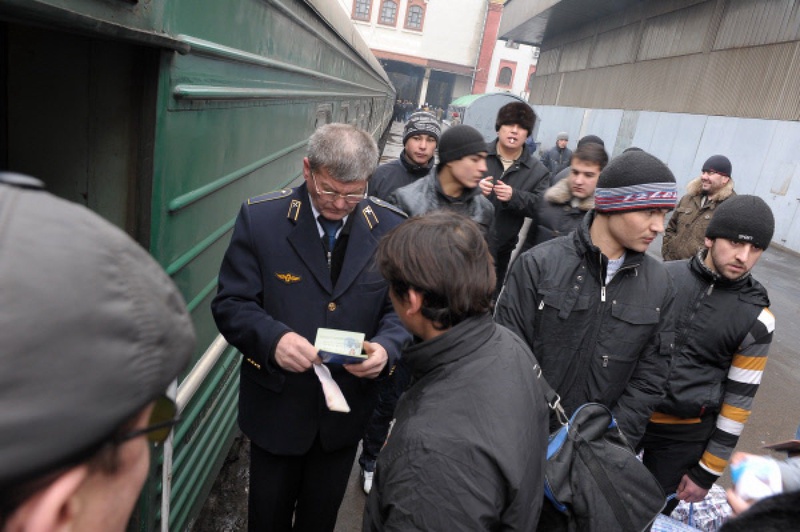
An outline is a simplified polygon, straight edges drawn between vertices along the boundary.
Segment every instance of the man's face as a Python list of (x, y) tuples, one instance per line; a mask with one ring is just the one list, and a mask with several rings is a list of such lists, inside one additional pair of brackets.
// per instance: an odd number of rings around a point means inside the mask
[(509, 151), (514, 151), (521, 149), (528, 135), (528, 131), (517, 124), (505, 124), (500, 127), (498, 131), (498, 144)]
[(610, 238), (623, 248), (639, 252), (645, 252), (659, 233), (664, 231), (664, 220), (668, 209), (651, 209), (649, 210), (627, 212), (609, 215), (608, 226)]
[(587, 162), (573, 157), (571, 164), (570, 173), (567, 179), (570, 190), (572, 196), (581, 199), (592, 197), (594, 194), (597, 182), (600, 172), (600, 165), (597, 163)]
[(416, 164), (421, 166), (427, 164), (433, 156), (437, 145), (435, 138), (425, 133), (419, 133), (408, 138), (404, 147), (406, 156), (409, 160)]
[(704, 193), (709, 196), (713, 196), (716, 194), (729, 182), (730, 178), (711, 170), (709, 171), (703, 171), (701, 175), (701, 185)]
[(720, 275), (731, 280), (737, 279), (749, 272), (761, 257), (763, 249), (752, 244), (720, 238), (713, 239), (705, 238), (705, 245), (709, 250), (705, 261), (707, 266)]
[[(77, 530), (85, 530), (124, 531), (146, 478), (149, 469), (150, 451), (146, 436), (142, 435), (120, 444), (117, 452), (118, 466), (114, 472), (107, 472), (100, 470), (92, 471), (82, 487), (84, 504), (79, 515)], [(147, 426), (153, 405), (151, 404), (139, 415), (130, 430), (142, 429)]]
[(558, 140), (557, 141), (557, 147), (562, 150), (567, 147), (568, 141), (567, 139), (560, 139)]
[[(331, 177), (325, 168), (312, 171), (308, 158), (304, 158), (304, 176), (313, 205), (324, 218), (331, 220), (341, 220), (353, 211), (367, 190), (367, 180), (344, 183), (337, 181)], [(353, 195), (353, 198), (345, 199), (342, 195)]]
[(448, 163), (453, 178), (464, 187), (470, 189), (477, 187), (484, 173), (487, 169), (486, 162), (487, 152), (479, 152)]

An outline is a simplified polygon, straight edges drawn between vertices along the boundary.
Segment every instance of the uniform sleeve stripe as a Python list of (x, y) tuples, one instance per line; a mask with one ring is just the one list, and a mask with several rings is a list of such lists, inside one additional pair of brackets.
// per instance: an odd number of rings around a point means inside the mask
[(716, 425), (718, 430), (721, 430), (730, 434), (736, 435), (740, 435), (744, 427), (744, 422), (731, 419), (722, 415), (721, 412), (719, 416), (718, 416)]
[(729, 371), (728, 379), (748, 384), (760, 384), (763, 371), (741, 369), (732, 366)]
[(728, 393), (740, 396), (747, 397), (754, 397), (759, 387), (759, 384), (753, 384), (741, 383), (734, 381), (729, 380), (726, 384), (726, 394)]
[(732, 361), (732, 366), (744, 370), (750, 370), (763, 371), (767, 362), (767, 356), (758, 356), (756, 357), (739, 354), (735, 354)]

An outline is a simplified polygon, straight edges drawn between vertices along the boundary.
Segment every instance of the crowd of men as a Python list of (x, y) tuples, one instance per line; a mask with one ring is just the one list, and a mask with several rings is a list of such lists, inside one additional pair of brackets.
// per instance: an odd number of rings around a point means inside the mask
[[(495, 139), (487, 144), (477, 129), (461, 124), (442, 131), (436, 116), (420, 111), (407, 117), (399, 159), (377, 168), (378, 148), (368, 133), (346, 124), (324, 124), (310, 137), (301, 186), (249, 198), (241, 207), (221, 268), (212, 313), (222, 335), (242, 353), (238, 421), (251, 444), (247, 526), (253, 531), (333, 531), (360, 441), (363, 488), (368, 493), (363, 530), (567, 530), (569, 518), (545, 500), (543, 472), (548, 434), (556, 428), (537, 378), (538, 370), (559, 395), (567, 415), (586, 402), (599, 402), (611, 409), (632, 450), (642, 450), (644, 463), (674, 501), (699, 502), (725, 469), (753, 406), (775, 326), (766, 289), (750, 274), (774, 235), (774, 214), (761, 198), (733, 193), (732, 164), (724, 155), (710, 156), (680, 202), (674, 174), (660, 159), (635, 147), (610, 160), (599, 137), (583, 137), (563, 166), (569, 136), (562, 134), (543, 162), (525, 145), (537, 118), (527, 103), (513, 102), (498, 110)], [(47, 194), (30, 177), (0, 175), (0, 271), (6, 304), (0, 312), (0, 336), (3, 340), (0, 405), (0, 522), (5, 530), (123, 530), (147, 473), (149, 453), (145, 437), (158, 444), (168, 437), (176, 407), (166, 391), (190, 358), (194, 339), (190, 320), (177, 289), (153, 260), (124, 234), (86, 210)], [(361, 363), (323, 364), (315, 340), (323, 328), (362, 333), (365, 358)], [(674, 209), (664, 241), (664, 263), (646, 252)], [(526, 243), (517, 240), (526, 217), (532, 219)]]

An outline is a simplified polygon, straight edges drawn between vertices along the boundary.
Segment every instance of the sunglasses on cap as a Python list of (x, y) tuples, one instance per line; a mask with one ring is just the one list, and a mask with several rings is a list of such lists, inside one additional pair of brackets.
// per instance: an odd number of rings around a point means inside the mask
[(120, 444), (143, 435), (147, 436), (149, 442), (157, 445), (163, 443), (169, 435), (172, 429), (180, 420), (177, 414), (177, 406), (173, 400), (165, 396), (157, 398), (149, 416), (148, 423), (146, 427), (115, 436), (112, 441), (116, 444)]

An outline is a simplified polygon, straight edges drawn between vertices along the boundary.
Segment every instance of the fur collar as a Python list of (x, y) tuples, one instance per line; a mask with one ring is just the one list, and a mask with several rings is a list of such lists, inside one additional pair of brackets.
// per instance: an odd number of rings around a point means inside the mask
[[(719, 191), (715, 200), (717, 202), (721, 202), (731, 197), (734, 193), (734, 182), (732, 177), (725, 186)], [(687, 184), (687, 191), (690, 196), (698, 196), (702, 195), (702, 182), (700, 177), (694, 179)]]
[[(569, 203), (572, 198), (571, 192), (569, 188), (568, 179), (564, 178), (545, 191), (544, 198), (548, 201), (555, 204), (564, 204)], [(578, 208), (583, 211), (588, 211), (594, 208), (594, 196), (590, 196), (580, 201)]]

